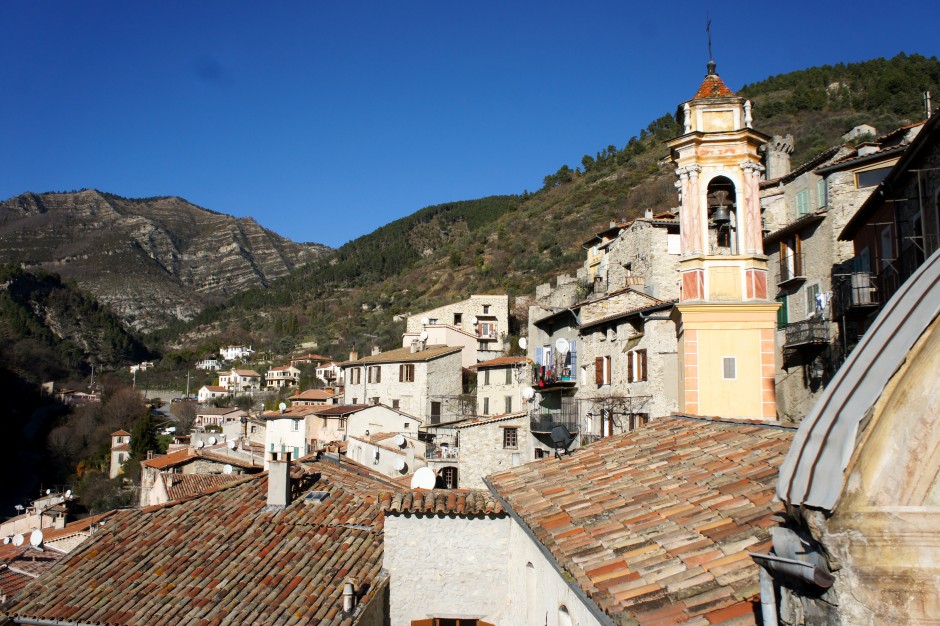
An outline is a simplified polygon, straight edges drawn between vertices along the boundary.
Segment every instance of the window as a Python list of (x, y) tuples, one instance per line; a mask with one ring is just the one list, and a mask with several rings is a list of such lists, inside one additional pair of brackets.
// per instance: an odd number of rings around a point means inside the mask
[(809, 199), (809, 189), (804, 189), (796, 194), (795, 200), (796, 202), (796, 216), (802, 216), (807, 214), (810, 212)]
[(369, 403), (373, 405), (377, 405), (381, 402), (379, 397), (373, 397), (369, 399)]
[(485, 315), (489, 314), (490, 305), (483, 305), (483, 314)]
[(454, 313), (453, 316), (453, 325), (456, 326), (460, 326), (462, 323), (462, 313)]
[(628, 382), (641, 382), (647, 380), (647, 351), (644, 349), (640, 350), (627, 352), (627, 376)]
[(505, 384), (508, 385), (512, 384), (512, 369), (513, 368), (509, 367), (505, 369)]
[(891, 169), (891, 167), (884, 167), (880, 168), (856, 173), (856, 187), (861, 188), (879, 185)]
[(816, 303), (817, 297), (820, 293), (820, 287), (818, 283), (814, 284), (806, 285), (804, 290), (805, 296), (805, 308), (806, 316), (810, 317), (816, 314)]
[(403, 429), (406, 430), (408, 430), (410, 426), (411, 425), (407, 422), (406, 421), (403, 425)]
[(438, 324), (438, 319), (436, 318), (430, 318), (429, 321), (429, 325), (434, 325)]
[[(453, 489), (458, 488), (458, 472), (456, 467), (444, 467), (441, 471), (441, 477), (444, 484), (444, 488)], [(442, 626), (444, 623), (442, 620)]]
[(781, 304), (781, 305), (777, 312), (777, 329), (784, 328), (788, 323), (788, 309), (787, 305), (788, 299), (786, 295), (776, 297), (776, 301)]
[(368, 368), (368, 383), (381, 383), (381, 366), (372, 366)]
[(293, 459), (295, 459), (299, 458), (299, 447), (295, 447), (297, 446), (293, 447)]
[(291, 431), (294, 432), (298, 432), (300, 429), (300, 420), (291, 420)]
[(490, 370), (485, 368), (484, 373), (484, 385), (489, 385), (490, 383)]
[(496, 338), (496, 322), (492, 321), (488, 322), (478, 322), (478, 336), (481, 338)]
[(611, 380), (611, 369), (610, 371), (611, 360), (611, 356), (605, 356), (595, 358), (595, 383), (598, 385), (605, 385), (610, 384)]
[(412, 364), (401, 364), (400, 367), (400, 382), (414, 382), (415, 376), (415, 366)]
[(535, 448), (534, 453), (534, 458), (536, 459), (540, 459), (545, 458), (548, 456), (547, 451), (541, 448)]
[(442, 406), (440, 401), (431, 401), (431, 422), (435, 424), (440, 423), (441, 413)]
[(736, 357), (723, 357), (723, 379), (728, 380), (732, 380), (736, 379)]
[(483, 401), (483, 412), (482, 410), (483, 415), (488, 415), (489, 413), (489, 398), (484, 396)]
[(512, 396), (506, 396), (505, 399), (505, 413), (511, 413), (512, 411)]
[(817, 181), (817, 202), (816, 204), (817, 208), (823, 208), (827, 206), (827, 185), (825, 179), (821, 179)]
[(351, 385), (356, 385), (361, 384), (361, 368), (356, 367), (350, 369), (350, 374), (349, 376)]
[(399, 409), (400, 407), (400, 400), (398, 399), (393, 399), (392, 402), (392, 408), (395, 409)]
[(358, 398), (354, 397), (353, 396), (351, 404), (355, 405), (358, 404)]
[(513, 449), (517, 448), (517, 443), (518, 439), (517, 435), (518, 429), (516, 428), (503, 428), (503, 447)]

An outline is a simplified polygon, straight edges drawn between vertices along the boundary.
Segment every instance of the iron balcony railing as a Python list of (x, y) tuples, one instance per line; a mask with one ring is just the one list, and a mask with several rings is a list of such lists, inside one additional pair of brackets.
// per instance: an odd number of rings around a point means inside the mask
[(578, 416), (576, 407), (564, 407), (561, 409), (541, 409), (530, 413), (530, 430), (534, 433), (550, 433), (554, 427), (561, 425), (566, 427), (571, 432), (576, 432), (580, 430)]
[(780, 256), (779, 273), (779, 277), (778, 284), (780, 284), (805, 277), (804, 272), (804, 257), (803, 253), (791, 253)]
[(869, 271), (858, 271), (840, 275), (836, 290), (839, 313), (848, 313), (860, 310), (866, 310), (880, 306), (883, 302), (882, 293), (892, 282), (890, 278), (893, 273), (887, 273), (881, 276)]
[(794, 347), (810, 345), (822, 345), (830, 343), (830, 325), (827, 320), (811, 319), (788, 324), (785, 328), (785, 342), (784, 347)]

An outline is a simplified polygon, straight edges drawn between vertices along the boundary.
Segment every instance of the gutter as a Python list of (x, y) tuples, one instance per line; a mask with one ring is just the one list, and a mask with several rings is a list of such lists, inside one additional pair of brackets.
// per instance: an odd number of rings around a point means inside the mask
[(562, 569), (546, 546), (539, 541), (533, 532), (508, 503), (498, 493), (485, 476), (482, 480), (494, 497), (534, 544), (572, 591), (582, 602), (591, 614), (604, 626), (618, 626), (609, 615), (600, 608), (593, 599), (588, 596), (583, 589), (572, 580), (570, 574)]

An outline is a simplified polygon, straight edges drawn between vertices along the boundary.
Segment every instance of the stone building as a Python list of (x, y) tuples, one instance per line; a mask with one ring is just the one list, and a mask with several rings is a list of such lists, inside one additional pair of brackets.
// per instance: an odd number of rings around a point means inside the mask
[(485, 416), (511, 413), (522, 409), (525, 400), (522, 394), (523, 387), (531, 385), (532, 372), (531, 361), (525, 357), (502, 357), (478, 363), (470, 369), (476, 370), (476, 415)]
[(505, 339), (509, 334), (509, 296), (504, 295), (472, 295), (468, 299), (409, 316), (406, 321), (406, 327), (402, 342), (403, 347), (408, 348), (415, 342), (427, 345), (437, 345), (460, 346), (463, 350), (462, 364), (465, 368), (477, 362), (498, 357), (503, 353)]
[(124, 463), (130, 456), (130, 441), (131, 433), (123, 430), (119, 430), (111, 433), (111, 446), (109, 470), (109, 478), (114, 479), (123, 471), (122, 467)]
[(461, 397), (463, 390), (461, 356), (461, 347), (429, 345), (423, 349), (402, 348), (348, 361), (342, 364), (345, 382), (344, 397), (346, 404), (383, 404), (420, 418), (426, 425), (454, 419), (460, 416), (446, 410), (449, 405), (448, 399)]
[(394, 479), (405, 477), (412, 474), (419, 468), (426, 466), (425, 455), (425, 443), (417, 438), (417, 434), (406, 435), (401, 433), (383, 432), (368, 433), (360, 435), (347, 435), (346, 457), (384, 476)]

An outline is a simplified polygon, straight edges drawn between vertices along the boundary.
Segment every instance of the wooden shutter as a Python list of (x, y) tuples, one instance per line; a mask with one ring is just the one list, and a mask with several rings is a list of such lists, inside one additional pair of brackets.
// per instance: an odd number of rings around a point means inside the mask
[(636, 351), (638, 357), (637, 361), (638, 372), (637, 379), (640, 381), (644, 381), (648, 380), (647, 375), (647, 351), (645, 349)]
[(627, 353), (627, 382), (634, 383), (634, 358), (635, 352), (631, 351)]
[(603, 357), (597, 357), (595, 360), (595, 380), (596, 384), (600, 385), (604, 384), (604, 362)]

